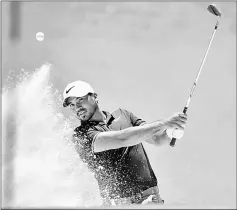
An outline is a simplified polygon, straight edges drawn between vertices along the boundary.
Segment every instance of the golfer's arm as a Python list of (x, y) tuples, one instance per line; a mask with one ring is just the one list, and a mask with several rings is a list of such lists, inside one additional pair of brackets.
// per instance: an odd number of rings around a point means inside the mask
[(164, 130), (163, 133), (156, 135), (152, 136), (150, 139), (146, 140), (146, 142), (152, 144), (156, 146), (161, 146), (167, 144), (169, 144), (171, 140), (168, 136), (166, 132), (166, 130)]
[(94, 138), (94, 142), (93, 146), (94, 152), (98, 152), (125, 147), (131, 146), (135, 145), (152, 138), (155, 134), (163, 133), (165, 129), (162, 121), (157, 121), (152, 123), (141, 126), (130, 127), (122, 130), (116, 131), (101, 132)]
[[(156, 146), (159, 146), (164, 145), (170, 143), (171, 139), (168, 136), (166, 132), (166, 129), (164, 129), (163, 132), (160, 132), (152, 136), (151, 138), (146, 140), (146, 142), (152, 144)], [(144, 123), (139, 126), (143, 126), (147, 124), (145, 123)]]

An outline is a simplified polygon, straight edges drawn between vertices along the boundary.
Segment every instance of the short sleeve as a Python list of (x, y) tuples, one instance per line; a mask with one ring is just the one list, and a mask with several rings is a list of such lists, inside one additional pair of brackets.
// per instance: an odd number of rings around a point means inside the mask
[(92, 143), (91, 144), (92, 153), (94, 154), (94, 143), (96, 138), (99, 133), (101, 133), (101, 131), (93, 130), (94, 129), (89, 129), (88, 132), (88, 138), (90, 138)]
[(96, 137), (100, 132), (100, 131), (92, 129), (91, 127), (87, 132), (87, 135), (90, 140), (91, 138), (92, 143), (94, 141)]
[(130, 119), (133, 126), (139, 126), (147, 123), (146, 122), (146, 121), (143, 120), (135, 115), (131, 112), (126, 110), (122, 110), (127, 114), (125, 115), (128, 115)]

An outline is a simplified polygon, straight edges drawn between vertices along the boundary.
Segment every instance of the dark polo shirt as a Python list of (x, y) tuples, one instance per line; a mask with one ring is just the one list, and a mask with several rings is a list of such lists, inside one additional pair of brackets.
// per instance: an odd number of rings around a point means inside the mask
[(85, 122), (75, 129), (74, 134), (74, 142), (76, 146), (76, 149), (81, 159), (86, 163), (88, 167), (93, 173), (98, 182), (99, 187), (102, 197), (116, 198), (119, 197), (129, 197), (156, 185), (157, 187), (157, 179), (152, 169), (148, 158), (142, 144), (138, 144), (133, 146), (93, 153), (93, 144), (96, 137), (99, 133), (114, 130), (119, 130), (134, 126), (138, 126), (144, 124), (145, 122), (137, 117), (132, 113), (123, 109), (119, 109), (111, 114), (108, 112), (103, 112), (106, 116), (106, 123), (102, 122), (95, 122), (91, 121)]

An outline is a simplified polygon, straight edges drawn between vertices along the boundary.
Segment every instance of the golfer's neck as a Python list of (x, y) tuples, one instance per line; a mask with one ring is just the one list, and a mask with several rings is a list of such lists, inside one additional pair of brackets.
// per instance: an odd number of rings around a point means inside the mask
[(91, 119), (91, 121), (104, 122), (106, 118), (106, 117), (100, 109), (99, 106), (96, 110), (96, 111)]

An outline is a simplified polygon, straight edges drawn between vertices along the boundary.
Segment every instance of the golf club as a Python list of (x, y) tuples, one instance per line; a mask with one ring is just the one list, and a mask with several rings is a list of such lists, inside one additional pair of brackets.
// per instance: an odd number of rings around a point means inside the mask
[[(216, 6), (212, 4), (208, 6), (207, 10), (211, 13), (218, 17), (213, 33), (211, 38), (206, 52), (201, 64), (200, 68), (196, 77), (196, 79), (192, 87), (189, 97), (185, 106), (183, 110), (184, 115), (187, 112), (190, 101), (198, 81), (203, 66), (208, 53), (212, 42), (217, 29), (219, 25), (219, 21), (218, 21), (221, 16), (221, 14), (219, 10), (215, 7)], [(174, 147), (176, 140), (176, 138), (172, 138), (171, 143), (170, 141), (170, 146), (173, 147)]]

